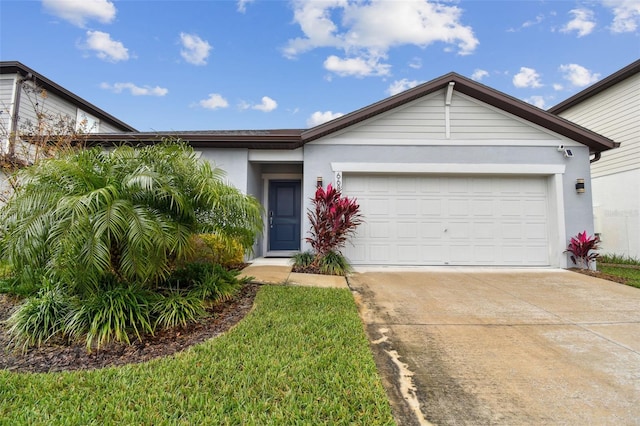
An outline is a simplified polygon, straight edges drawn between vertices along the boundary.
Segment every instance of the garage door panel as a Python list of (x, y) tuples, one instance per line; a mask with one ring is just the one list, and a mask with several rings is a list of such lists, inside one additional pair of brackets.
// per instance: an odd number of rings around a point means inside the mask
[(448, 207), (448, 212), (450, 216), (468, 216), (470, 213), (469, 207), (469, 203), (467, 199), (454, 198), (449, 200)]
[(418, 186), (420, 193), (427, 195), (431, 194), (435, 195), (443, 192), (444, 186), (442, 179), (438, 178), (427, 179), (418, 179)]
[(527, 200), (523, 202), (525, 211), (525, 215), (532, 217), (539, 217), (543, 218), (546, 217), (546, 211), (547, 207), (545, 199), (538, 199), (534, 200)]
[(389, 239), (393, 233), (392, 228), (394, 228), (394, 224), (387, 221), (372, 220), (369, 224), (366, 234), (372, 239)]
[(365, 221), (353, 240), (354, 246), (347, 246), (344, 251), (353, 264), (442, 264), (479, 265), (549, 265), (547, 184), (545, 177), (505, 177), (493, 176), (471, 177), (411, 175), (370, 175), (346, 174), (343, 178), (343, 194), (358, 199)]
[(371, 213), (370, 214), (371, 217), (382, 216), (387, 217), (390, 213), (390, 208), (391, 206), (388, 198), (369, 198), (364, 200), (366, 201), (363, 204), (363, 212), (366, 207)]
[(373, 262), (377, 262), (383, 264), (389, 261), (389, 259), (393, 260), (390, 256), (390, 251), (388, 245), (373, 244), (370, 247), (370, 257)]
[(397, 201), (395, 205), (397, 214), (399, 216), (413, 216), (417, 217), (420, 216), (419, 200), (415, 198), (397, 198)]
[(480, 217), (484, 216), (491, 217), (495, 215), (495, 208), (493, 200), (487, 199), (471, 199), (470, 202), (470, 208), (469, 210), (472, 215), (476, 217)]
[(442, 238), (443, 228), (443, 224), (438, 221), (434, 221), (426, 222), (424, 221), (420, 223), (420, 230), (415, 234), (425, 239), (438, 239)]
[(443, 204), (441, 198), (433, 198), (424, 198), (420, 200), (420, 204), (421, 208), (420, 210), (421, 216), (435, 216), (440, 217), (443, 213)]
[(403, 259), (403, 261), (413, 264), (420, 263), (421, 261), (421, 257), (420, 252), (421, 254), (420, 246), (417, 244), (412, 244), (408, 245), (399, 244), (397, 247), (397, 259)]
[(474, 240), (485, 240), (490, 239), (492, 240), (496, 238), (496, 231), (498, 227), (496, 223), (492, 222), (472, 222), (472, 236)]

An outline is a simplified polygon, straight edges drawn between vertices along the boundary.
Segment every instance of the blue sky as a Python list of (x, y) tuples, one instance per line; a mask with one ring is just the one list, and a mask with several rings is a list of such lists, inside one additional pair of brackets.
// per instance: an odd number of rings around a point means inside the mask
[(0, 0), (0, 60), (17, 60), (141, 131), (308, 128), (452, 71), (468, 77), (543, 108), (550, 107), (640, 58), (640, 0), (526, 1), (329, 0), (325, 1), (224, 0), (220, 1)]

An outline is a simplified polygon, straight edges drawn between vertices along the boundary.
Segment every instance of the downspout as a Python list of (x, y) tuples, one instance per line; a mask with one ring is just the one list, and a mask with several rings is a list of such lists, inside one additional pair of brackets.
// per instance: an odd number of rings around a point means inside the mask
[(593, 155), (595, 156), (591, 159), (590, 158), (590, 163), (594, 163), (600, 160), (601, 156), (601, 152), (597, 152)]
[(449, 82), (446, 92), (445, 101), (445, 138), (450, 139), (451, 130), (450, 121), (450, 109), (453, 93), (455, 82)]

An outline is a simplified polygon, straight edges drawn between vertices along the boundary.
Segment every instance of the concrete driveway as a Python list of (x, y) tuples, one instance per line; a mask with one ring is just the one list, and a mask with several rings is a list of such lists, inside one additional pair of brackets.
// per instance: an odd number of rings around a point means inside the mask
[(480, 269), (380, 270), (360, 270), (349, 279), (368, 331), (378, 366), (400, 424), (477, 425), (493, 424), (512, 425), (640, 425), (640, 289), (561, 270), (484, 270)]

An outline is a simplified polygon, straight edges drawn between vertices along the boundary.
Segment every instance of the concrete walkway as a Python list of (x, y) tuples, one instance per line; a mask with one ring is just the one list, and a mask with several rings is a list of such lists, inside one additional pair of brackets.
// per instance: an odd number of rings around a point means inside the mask
[(290, 259), (282, 258), (260, 258), (255, 260), (247, 267), (242, 271), (241, 276), (246, 277), (253, 277), (252, 281), (264, 284), (290, 285), (336, 288), (348, 288), (346, 279), (344, 277), (323, 275), (295, 273), (290, 271), (292, 270)]
[(640, 289), (561, 270), (461, 270), (393, 271), (379, 269), (355, 274), (348, 279), (356, 297), (371, 340), (378, 367), (400, 424), (476, 425), (483, 424), (516, 425), (640, 425)]

